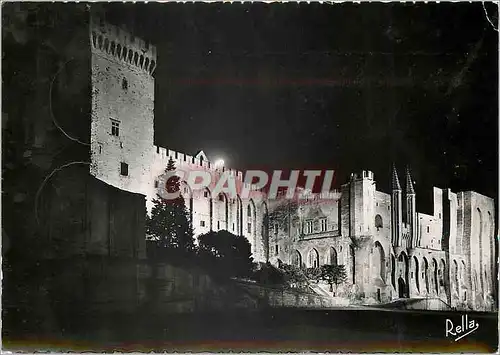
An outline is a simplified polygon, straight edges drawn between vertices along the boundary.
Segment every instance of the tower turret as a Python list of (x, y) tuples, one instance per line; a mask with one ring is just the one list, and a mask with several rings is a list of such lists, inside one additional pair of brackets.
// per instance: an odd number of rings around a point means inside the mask
[(392, 232), (391, 241), (394, 246), (400, 246), (400, 238), (402, 230), (402, 192), (395, 164), (393, 164), (392, 171), (392, 184), (391, 207), (391, 216)]
[(416, 197), (411, 176), (409, 166), (406, 169), (406, 223), (408, 224), (408, 228), (410, 236), (410, 241), (411, 247), (417, 247), (417, 225), (416, 202)]

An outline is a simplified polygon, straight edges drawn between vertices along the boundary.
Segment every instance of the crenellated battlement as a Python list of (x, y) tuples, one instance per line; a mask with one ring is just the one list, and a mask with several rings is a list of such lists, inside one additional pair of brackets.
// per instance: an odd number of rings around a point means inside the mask
[(123, 62), (152, 74), (156, 67), (156, 48), (146, 41), (133, 35), (121, 28), (110, 24), (104, 21), (102, 17), (92, 16), (90, 30), (90, 38), (92, 49), (117, 61)]
[(235, 176), (238, 180), (243, 180), (243, 172), (233, 169), (225, 168), (227, 167), (218, 168), (211, 162), (206, 160), (202, 160), (193, 156), (158, 146), (154, 146), (155, 151), (154, 154), (167, 162), (171, 158), (179, 165), (189, 165), (193, 167), (203, 168), (204, 169), (213, 172), (229, 172), (230, 176)]
[(351, 180), (360, 180), (365, 179), (374, 180), (374, 175), (372, 171), (367, 170), (363, 170), (361, 174), (357, 173), (351, 173)]

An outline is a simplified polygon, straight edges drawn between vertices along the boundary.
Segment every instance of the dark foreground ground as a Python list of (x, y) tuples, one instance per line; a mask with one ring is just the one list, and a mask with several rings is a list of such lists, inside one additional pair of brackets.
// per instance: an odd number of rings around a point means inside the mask
[(18, 350), (33, 351), (37, 350), (112, 351), (279, 351), (381, 352), (497, 352), (498, 334), (498, 314), (468, 313), (469, 321), (473, 319), (479, 324), (479, 329), (458, 341), (445, 336), (446, 319), (451, 319), (456, 326), (461, 323), (461, 313), (434, 312), (393, 311), (373, 309), (338, 309), (324, 310), (268, 309), (257, 312), (234, 312), (187, 315), (114, 315), (91, 317), (87, 314), (78, 319), (74, 317), (60, 325), (60, 330), (47, 333), (17, 335), (4, 329), (3, 350)]

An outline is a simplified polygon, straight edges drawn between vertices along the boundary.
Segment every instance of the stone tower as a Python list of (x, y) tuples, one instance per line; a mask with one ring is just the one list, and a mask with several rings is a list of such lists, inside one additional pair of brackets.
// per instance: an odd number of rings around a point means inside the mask
[(374, 230), (374, 204), (375, 184), (373, 171), (362, 171), (361, 175), (357, 174), (353, 174), (351, 177), (350, 188), (350, 200), (349, 204), (350, 208), (350, 236), (367, 236), (373, 234)]
[(402, 192), (398, 176), (395, 165), (393, 165), (392, 178), (392, 183), (391, 206), (392, 206), (391, 213), (391, 220), (392, 226), (391, 230), (392, 232), (391, 241), (394, 246), (399, 246), (402, 229)]
[(156, 64), (156, 49), (148, 43), (130, 34), (118, 27), (106, 23), (100, 16), (93, 14), (90, 20), (89, 33), (91, 52), (91, 174), (108, 184), (127, 191), (146, 195), (150, 189), (151, 181), (151, 167), (153, 150), (154, 124), (154, 81), (153, 74)]

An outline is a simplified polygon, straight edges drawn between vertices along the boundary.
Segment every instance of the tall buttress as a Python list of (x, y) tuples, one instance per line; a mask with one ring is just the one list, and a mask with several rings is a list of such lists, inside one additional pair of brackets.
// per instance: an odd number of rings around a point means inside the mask
[(391, 241), (394, 246), (400, 246), (401, 241), (402, 225), (402, 192), (397, 173), (395, 165), (393, 163), (392, 176), (391, 215), (391, 234)]

